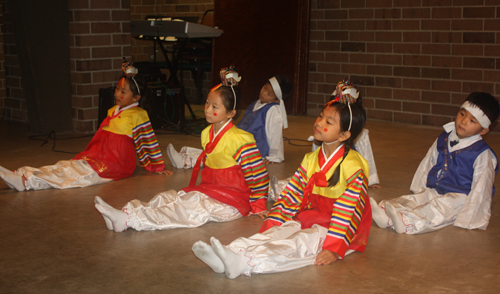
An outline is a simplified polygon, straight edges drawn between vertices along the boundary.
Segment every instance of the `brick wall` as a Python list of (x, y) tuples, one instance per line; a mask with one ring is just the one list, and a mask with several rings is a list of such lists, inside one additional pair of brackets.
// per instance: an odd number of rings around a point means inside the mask
[(4, 85), (5, 92), (3, 92), (4, 96), (4, 104), (3, 117), (8, 120), (24, 122), (28, 122), (27, 115), (27, 108), (21, 81), (21, 73), (19, 61), (16, 48), (14, 35), (8, 7), (8, 2), (4, 0), (2, 2), (2, 11), (3, 15), (2, 20), (3, 41), (4, 63), (5, 87)]
[[(170, 0), (162, 1), (140, 0), (130, 0), (131, 20), (144, 20), (147, 15), (160, 15), (170, 17), (180, 17), (193, 16), (198, 17), (200, 22), (205, 11), (209, 9), (213, 9), (214, 0)], [(132, 37), (132, 57), (133, 61), (153, 61), (153, 41), (138, 40)], [(186, 97), (191, 101), (196, 101), (196, 91), (190, 71), (184, 71), (184, 82), (186, 93)], [(203, 81), (203, 86), (204, 92), (208, 92), (211, 86), (210, 84), (211, 76), (210, 72), (204, 74)], [(157, 52), (157, 61), (164, 61), (161, 52)], [(168, 75), (168, 71), (162, 71)]]
[(73, 118), (74, 130), (80, 132), (91, 132), (97, 130), (98, 108), (99, 96), (98, 89), (109, 87), (116, 84), (121, 75), (121, 69), (122, 57), (131, 57), (130, 16), (130, 3), (126, 0), (69, 0), (70, 26), (70, 41)]
[[(337, 82), (348, 76), (360, 88), (369, 119), (406, 123), (439, 126), (454, 119), (459, 107), (469, 92), (484, 91), (500, 96), (500, 16), (500, 0), (312, 0), (311, 22), (309, 87), (308, 92), (308, 114), (316, 115), (319, 108), (327, 101)], [(499, 123), (494, 131), (500, 131)]]

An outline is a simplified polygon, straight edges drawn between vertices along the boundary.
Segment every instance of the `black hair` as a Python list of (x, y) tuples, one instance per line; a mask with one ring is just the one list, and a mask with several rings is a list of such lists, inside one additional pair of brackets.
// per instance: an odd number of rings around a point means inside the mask
[(282, 93), (282, 100), (285, 101), (289, 98), (293, 90), (293, 85), (292, 83), (286, 75), (280, 74), (278, 74), (274, 76), (278, 82)]
[(362, 131), (366, 121), (366, 112), (360, 103), (356, 103), (349, 105), (339, 102), (335, 102), (326, 107), (334, 107), (339, 115), (340, 121), (340, 131), (343, 132), (349, 131), (348, 130), (351, 119), (349, 108), (351, 108), (352, 116), (351, 128), (350, 130), (351, 136), (347, 140), (343, 142), (345, 147), (343, 156), (342, 160), (335, 170), (332, 176), (328, 181), (328, 186), (331, 187), (335, 186), (339, 182), (340, 176), (340, 166), (346, 157), (349, 152), (349, 150), (353, 148), (355, 140)]
[(234, 117), (233, 116), (233, 120), (237, 119), (240, 113), (239, 104), (241, 100), (241, 92), (239, 88), (233, 85), (234, 93), (230, 86), (226, 86), (222, 85), (214, 91), (219, 93), (222, 99), (223, 104), (227, 112), (233, 110), (235, 99), (234, 94), (236, 94), (236, 108), (235, 106), (236, 113)]
[[(124, 75), (123, 78), (125, 78), (129, 85), (129, 87), (134, 96), (136, 95), (140, 95), (142, 97), (141, 98), (145, 96), (146, 88), (147, 85), (141, 75), (137, 75), (134, 77), (129, 77)], [(138, 89), (137, 87), (139, 87), (139, 91)]]
[(473, 104), (480, 108), (483, 112), (488, 118), (492, 125), (498, 119), (500, 112), (500, 108), (499, 101), (495, 97), (488, 93), (482, 92), (473, 92), (467, 97), (465, 101), (468, 101)]

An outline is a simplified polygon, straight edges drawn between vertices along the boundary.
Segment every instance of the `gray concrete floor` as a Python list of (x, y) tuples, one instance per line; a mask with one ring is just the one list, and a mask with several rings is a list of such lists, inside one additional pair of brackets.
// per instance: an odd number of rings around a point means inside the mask
[[(199, 228), (149, 232), (138, 232), (131, 230), (121, 233), (108, 232), (101, 216), (93, 206), (93, 197), (98, 195), (117, 208), (135, 198), (147, 201), (159, 192), (170, 189), (177, 190), (187, 185), (191, 170), (175, 170), (175, 174), (169, 177), (152, 174), (138, 168), (132, 177), (102, 185), (80, 189), (16, 192), (0, 182), (0, 293), (301, 293), (305, 292), (314, 293), (498, 293), (500, 286), (500, 219), (499, 192), (494, 196), (491, 221), (487, 230), (467, 230), (451, 227), (432, 233), (421, 235), (399, 235), (388, 229), (381, 229), (373, 225), (366, 252), (354, 254), (329, 266), (313, 266), (278, 274), (243, 276), (233, 280), (227, 279), (224, 274), (216, 274), (193, 255), (190, 248), (194, 242), (216, 236), (225, 244), (240, 236), (249, 236), (257, 232), (263, 221), (257, 217), (248, 217), (228, 223), (210, 223)], [(408, 192), (414, 171), (441, 129), (373, 121), (368, 121), (368, 127), (382, 188), (377, 190), (369, 189), (370, 196), (378, 201), (399, 196)], [(0, 121), (0, 165), (12, 169), (26, 165), (38, 167), (71, 158), (71, 154), (51, 152), (52, 142), (40, 148), (40, 142), (28, 139), (29, 132), (27, 127)], [(285, 143), (286, 162), (268, 166), (269, 173), (283, 179), (292, 174), (310, 147), (298, 147)], [(289, 117), (290, 128), (283, 133), (286, 137), (304, 139), (310, 135), (314, 117)], [(163, 151), (169, 142), (179, 149), (183, 145), (200, 146), (199, 138), (190, 135), (157, 135)], [(77, 152), (84, 149), (90, 138), (57, 141), (56, 149)], [(488, 134), (485, 140), (500, 154), (500, 134)], [(496, 186), (500, 188), (500, 177), (496, 177)]]

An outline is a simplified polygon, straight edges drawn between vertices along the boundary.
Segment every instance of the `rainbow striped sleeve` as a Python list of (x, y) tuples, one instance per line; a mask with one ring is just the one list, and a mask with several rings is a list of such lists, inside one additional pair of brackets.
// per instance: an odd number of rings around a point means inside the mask
[(324, 244), (323, 249), (329, 250), (335, 252), (343, 257), (355, 234), (362, 219), (366, 201), (368, 201), (367, 188), (367, 178), (362, 169), (360, 169), (347, 180), (347, 186), (345, 192), (336, 201), (333, 206), (332, 216), (326, 240)]
[(240, 165), (247, 184), (251, 191), (250, 200), (249, 198), (250, 204), (259, 200), (267, 200), (269, 185), (269, 177), (265, 166), (262, 160), (261, 154), (257, 148), (256, 144), (253, 142), (242, 145), (235, 153), (233, 157), (238, 163)]
[(134, 141), (135, 150), (139, 160), (140, 165), (147, 170), (155, 172), (164, 170), (165, 167), (161, 151), (154, 132), (149, 120), (145, 122), (140, 124), (133, 128), (132, 136)]
[(292, 219), (297, 213), (300, 208), (302, 202), (303, 192), (307, 184), (308, 180), (307, 172), (303, 166), (300, 166), (283, 191), (282, 191), (280, 199), (274, 204), (267, 218), (268, 219), (283, 223)]

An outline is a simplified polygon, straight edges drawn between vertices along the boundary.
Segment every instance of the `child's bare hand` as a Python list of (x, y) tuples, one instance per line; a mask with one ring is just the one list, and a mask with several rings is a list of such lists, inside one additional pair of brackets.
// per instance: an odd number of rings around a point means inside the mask
[(326, 265), (330, 264), (334, 262), (338, 259), (338, 255), (335, 253), (331, 251), (327, 250), (323, 250), (318, 254), (314, 263), (316, 265)]
[(173, 173), (173, 171), (167, 170), (163, 170), (155, 173), (159, 174), (168, 175), (172, 175)]
[(263, 211), (262, 211), (258, 213), (254, 214), (260, 217), (261, 219), (265, 219), (269, 213), (269, 211), (265, 210)]

